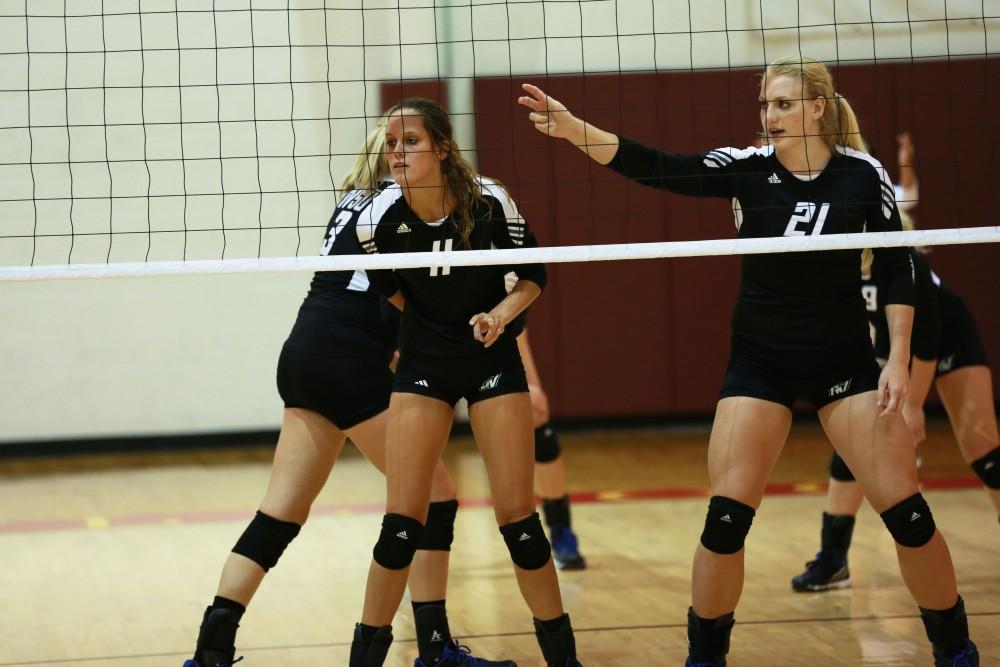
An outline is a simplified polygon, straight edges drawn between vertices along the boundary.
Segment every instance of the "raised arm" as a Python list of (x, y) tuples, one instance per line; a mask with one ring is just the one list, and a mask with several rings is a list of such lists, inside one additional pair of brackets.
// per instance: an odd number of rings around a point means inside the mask
[(529, 95), (519, 97), (518, 103), (532, 110), (528, 117), (537, 130), (550, 137), (567, 139), (583, 152), (600, 164), (607, 165), (617, 154), (619, 146), (619, 139), (617, 135), (598, 128), (575, 116), (560, 102), (532, 84), (524, 83), (521, 88)]

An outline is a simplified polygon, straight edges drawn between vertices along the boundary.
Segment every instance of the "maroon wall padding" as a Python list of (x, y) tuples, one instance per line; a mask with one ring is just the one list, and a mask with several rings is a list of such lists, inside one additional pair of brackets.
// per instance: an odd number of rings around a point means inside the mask
[[(543, 137), (527, 121), (527, 110), (516, 103), (522, 81), (534, 82), (596, 125), (666, 150), (695, 153), (719, 146), (749, 146), (759, 126), (755, 70), (575, 75), (485, 79), (475, 81), (479, 170), (506, 183), (543, 246), (727, 238), (735, 235), (729, 202), (717, 199), (692, 199), (640, 187), (589, 160), (567, 142)], [(739, 259), (734, 257), (703, 258), (550, 265), (550, 285), (531, 313), (531, 341), (556, 417), (569, 418), (712, 413), (728, 356), (729, 324), (738, 285)], [(922, 200), (914, 215), (922, 228), (996, 225), (1000, 93), (995, 85), (1000, 60), (965, 59), (843, 66), (835, 69), (839, 91), (851, 101), (861, 120), (862, 131), (893, 176), (897, 174), (895, 133), (908, 129), (914, 137)], [(936, 248), (930, 258), (936, 272), (964, 297), (975, 314), (991, 359), (1000, 360), (1000, 301), (993, 276), (1000, 261), (1000, 245)]]
[(436, 102), (447, 111), (447, 81), (438, 79), (425, 79), (423, 80), (411, 80), (381, 81), (380, 89), (379, 111), (384, 112), (403, 99), (409, 97), (423, 97)]

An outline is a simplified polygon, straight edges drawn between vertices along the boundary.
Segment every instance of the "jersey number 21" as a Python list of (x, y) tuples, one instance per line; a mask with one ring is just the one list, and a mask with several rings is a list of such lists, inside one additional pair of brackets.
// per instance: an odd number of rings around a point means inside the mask
[[(817, 204), (812, 202), (798, 202), (785, 230), (784, 236), (813, 235), (820, 235), (831, 204), (827, 203), (820, 204), (817, 212)], [(809, 232), (809, 224), (812, 224), (812, 230)]]

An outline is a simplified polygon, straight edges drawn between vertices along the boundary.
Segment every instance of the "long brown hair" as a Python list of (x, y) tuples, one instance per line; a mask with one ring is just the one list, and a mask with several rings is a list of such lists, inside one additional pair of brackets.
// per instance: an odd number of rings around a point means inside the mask
[(820, 121), (820, 131), (829, 148), (834, 152), (838, 144), (867, 153), (868, 148), (861, 134), (857, 117), (847, 99), (835, 91), (832, 75), (824, 63), (806, 56), (787, 56), (773, 61), (760, 76), (762, 89), (769, 78), (788, 76), (800, 81), (803, 101), (824, 98), (827, 103)]
[(410, 110), (421, 116), (434, 148), (446, 154), (441, 163), (441, 169), (447, 190), (455, 199), (455, 206), (451, 216), (464, 246), (468, 249), (470, 236), (475, 223), (474, 216), (474, 208), (477, 203), (490, 204), (482, 195), (482, 187), (472, 166), (463, 156), (453, 136), (453, 127), (447, 112), (434, 101), (417, 97), (410, 97), (402, 100), (387, 111), (384, 116), (385, 119), (402, 110)]

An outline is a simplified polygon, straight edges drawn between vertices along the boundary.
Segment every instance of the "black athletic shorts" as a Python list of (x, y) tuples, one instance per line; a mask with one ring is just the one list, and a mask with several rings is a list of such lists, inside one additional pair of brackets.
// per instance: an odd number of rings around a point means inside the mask
[(973, 316), (959, 296), (942, 286), (939, 298), (942, 331), (941, 344), (936, 373), (938, 377), (963, 367), (982, 365), (988, 365), (987, 356)]
[(811, 403), (818, 409), (837, 400), (865, 392), (877, 390), (880, 371), (869, 339), (865, 337), (851, 344), (829, 349), (822, 353), (769, 349), (734, 336), (729, 364), (719, 397), (747, 396), (778, 403), (790, 408), (797, 399)]
[(353, 357), (327, 356), (284, 345), (279, 358), (277, 373), (277, 388), (286, 408), (305, 408), (321, 414), (342, 430), (348, 429), (388, 409), (393, 376), (388, 367), (389, 356)]
[(527, 392), (528, 387), (524, 369), (514, 338), (510, 338), (508, 343), (499, 349), (484, 349), (480, 355), (444, 357), (422, 354), (418, 351), (408, 350), (401, 351), (392, 388), (392, 392), (413, 393), (438, 399), (454, 406), (460, 398), (465, 398), (470, 406), (479, 401), (507, 394)]

